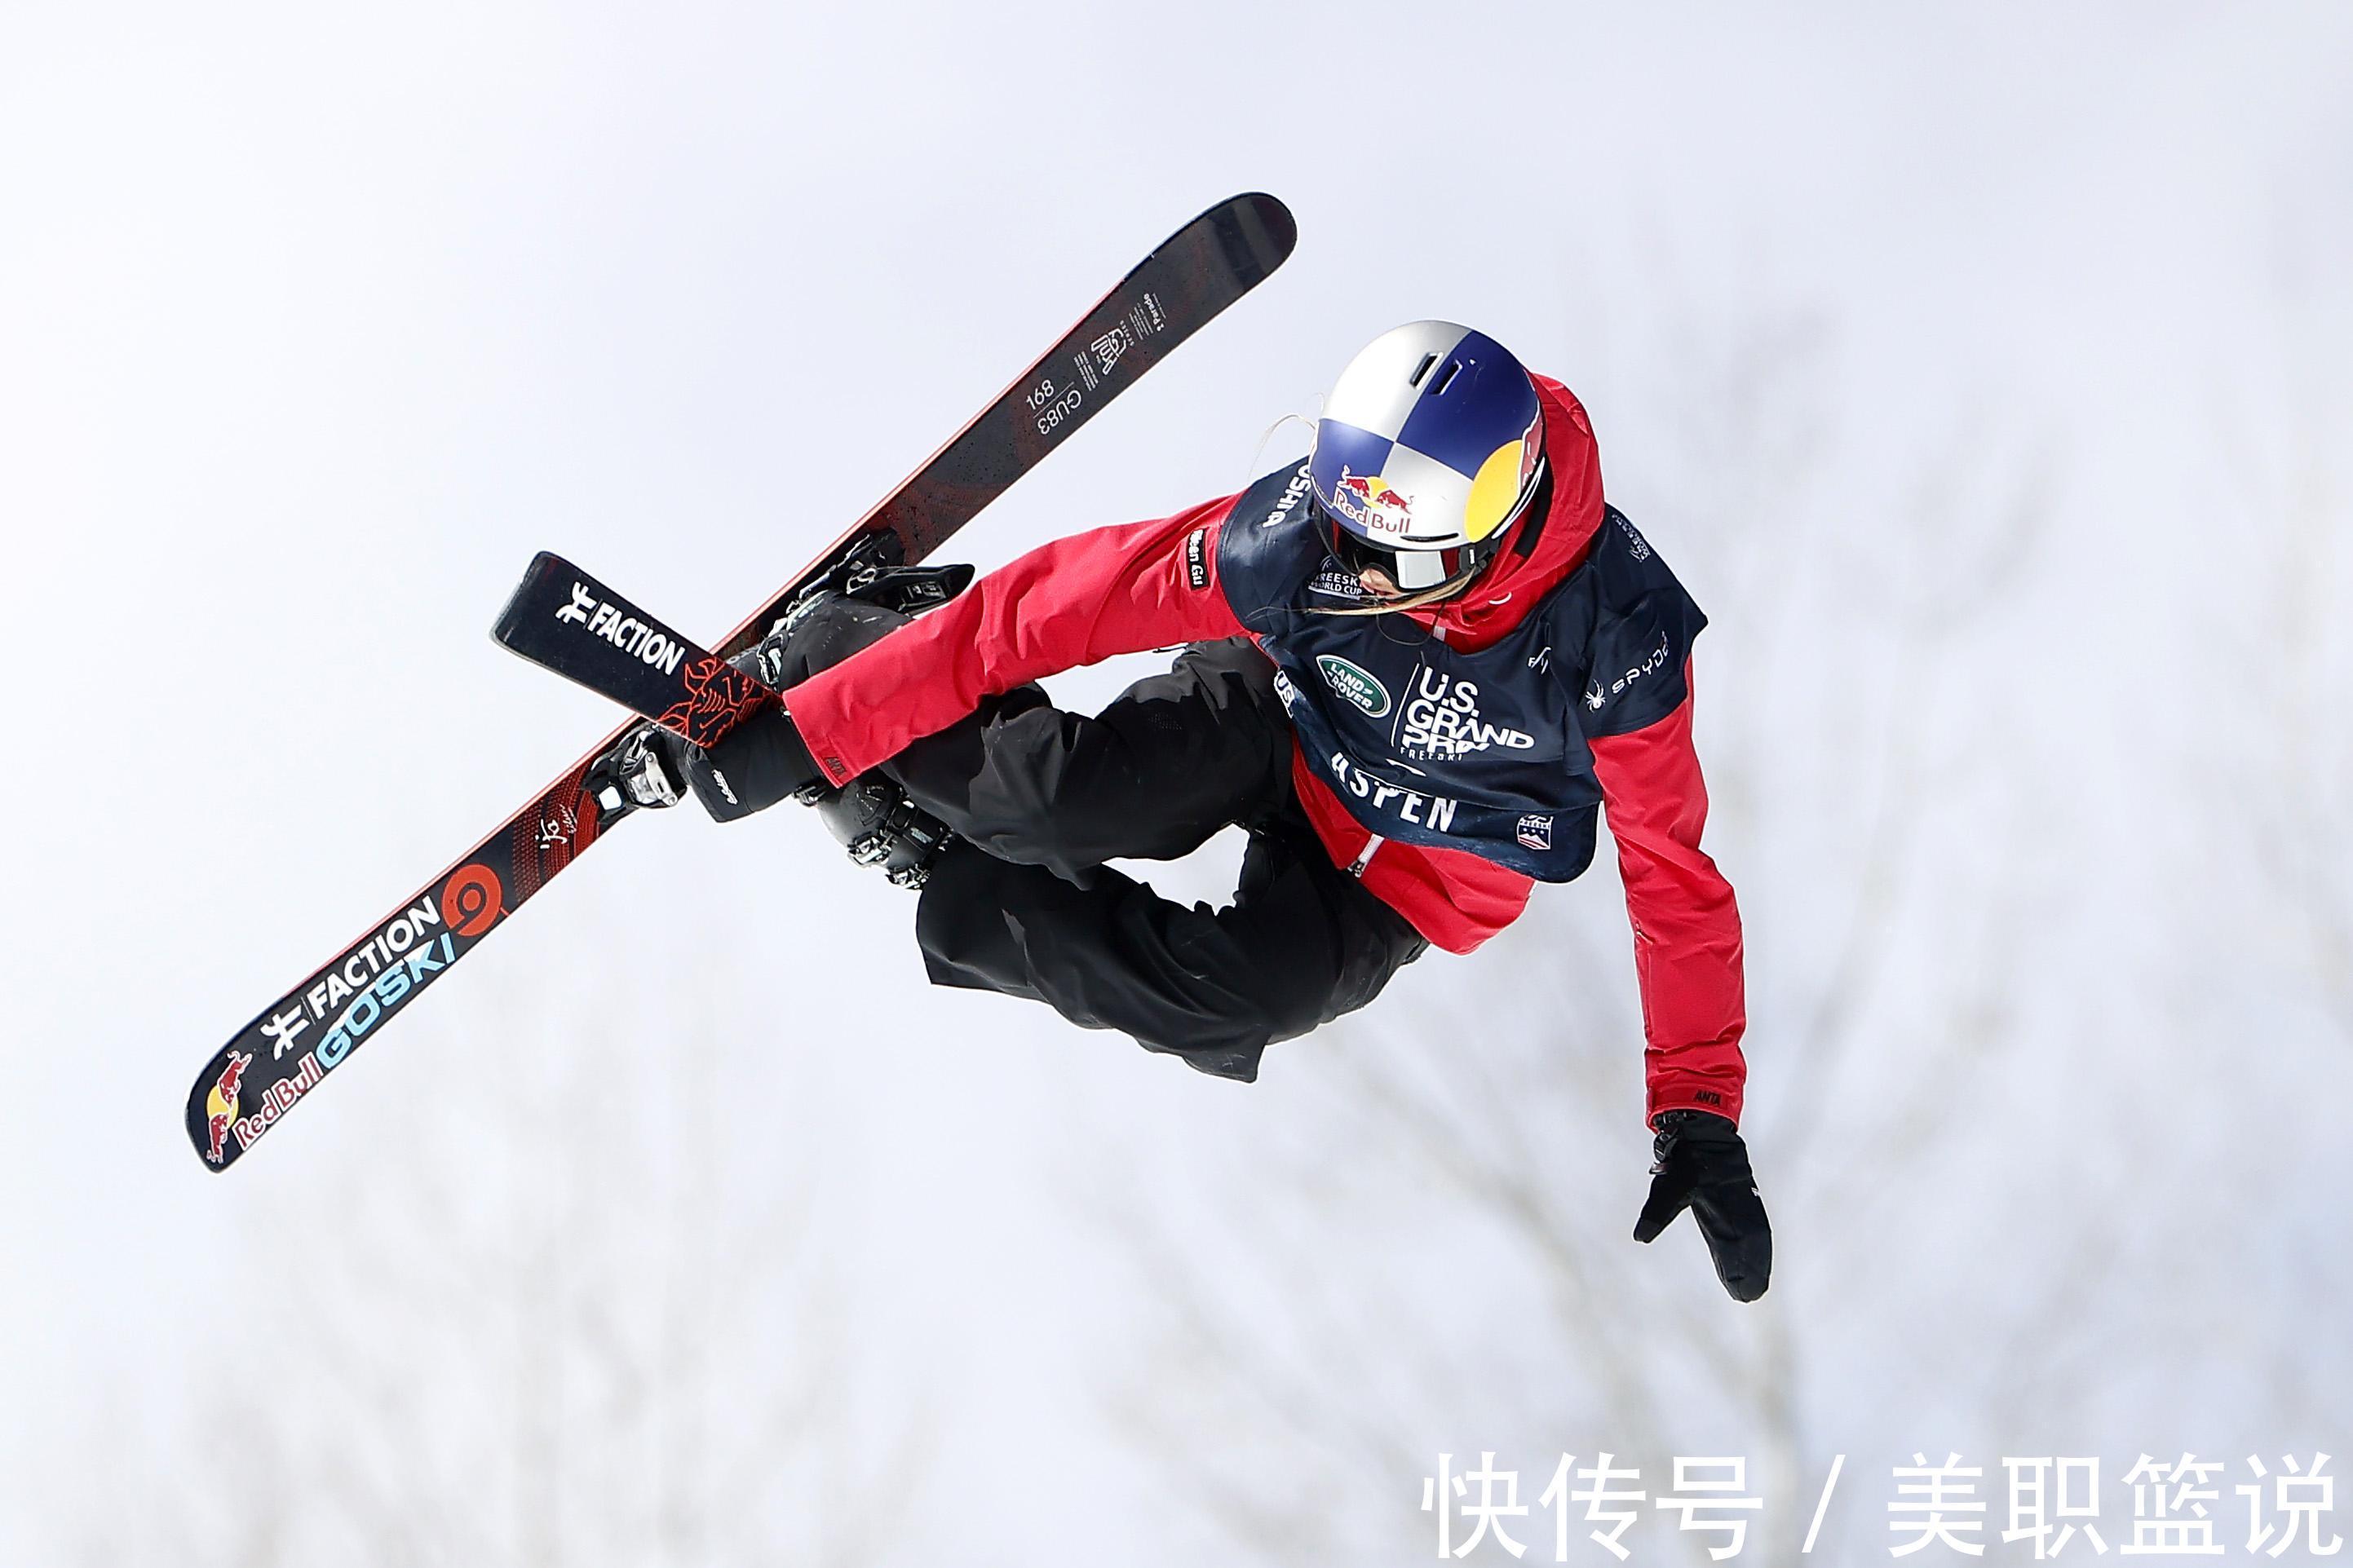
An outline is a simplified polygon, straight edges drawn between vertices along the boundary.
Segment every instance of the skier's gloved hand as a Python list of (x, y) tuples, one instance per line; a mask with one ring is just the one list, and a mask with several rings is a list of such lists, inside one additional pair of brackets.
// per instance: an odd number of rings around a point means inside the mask
[(770, 704), (739, 724), (707, 751), (665, 730), (653, 730), (648, 744), (672, 786), (673, 799), (690, 793), (716, 821), (726, 822), (747, 816), (792, 795), (828, 785), (788, 712), (779, 704)]
[(1651, 1187), (1632, 1234), (1638, 1242), (1651, 1243), (1687, 1207), (1704, 1236), (1720, 1281), (1735, 1300), (1753, 1301), (1764, 1294), (1769, 1282), (1772, 1247), (1769, 1222), (1756, 1187), (1747, 1151), (1734, 1123), (1722, 1116), (1696, 1110), (1672, 1110), (1656, 1117)]

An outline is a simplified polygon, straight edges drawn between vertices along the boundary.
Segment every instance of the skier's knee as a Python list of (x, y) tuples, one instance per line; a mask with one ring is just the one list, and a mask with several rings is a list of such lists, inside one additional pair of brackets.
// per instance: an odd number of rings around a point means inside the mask
[(1075, 821), (1063, 797), (1071, 762), (1070, 748), (1060, 731), (1071, 717), (1042, 704), (997, 717), (985, 731), (985, 762), (973, 782), (960, 829), (964, 837), (1003, 860), (1064, 870), (1076, 868), (1070, 857), (1075, 832), (1089, 825)]

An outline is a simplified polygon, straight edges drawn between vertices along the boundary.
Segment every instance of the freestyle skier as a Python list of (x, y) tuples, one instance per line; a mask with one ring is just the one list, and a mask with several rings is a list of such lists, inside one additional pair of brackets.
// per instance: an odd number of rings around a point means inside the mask
[[(1567, 882), (1587, 869), (1606, 812), (1626, 889), (1643, 1006), (1653, 1183), (1634, 1232), (1645, 1243), (1689, 1206), (1730, 1295), (1753, 1301), (1770, 1279), (1770, 1230), (1738, 1129), (1746, 1072), (1741, 931), (1733, 890), (1699, 845), (1707, 801), (1692, 740), (1691, 645), (1705, 618), (1643, 536), (1604, 497), (1594, 436), (1577, 398), (1475, 330), (1423, 321), (1384, 333), (1347, 365), (1325, 404), (1307, 461), (1170, 518), (1082, 532), (1033, 550), (913, 620), (892, 606), (890, 584), (806, 600), (746, 659), (786, 697), (704, 751), (663, 729), (638, 730), (605, 765), (638, 805), (670, 805), (690, 794), (717, 819), (736, 820), (794, 795), (817, 804), (856, 853), (920, 888), (916, 936), (934, 982), (1039, 999), (1081, 1026), (1115, 1029), (1217, 1076), (1253, 1081), (1265, 1048), (1366, 1005), (1430, 944), (1466, 954), (1519, 916), (1536, 881)], [(1234, 902), (1217, 911), (1166, 900), (1105, 861), (1181, 858), (1231, 824), (1250, 839)], [(1034, 681), (1111, 656), (1180, 644), (1176, 662), (1091, 717), (1056, 710)]]

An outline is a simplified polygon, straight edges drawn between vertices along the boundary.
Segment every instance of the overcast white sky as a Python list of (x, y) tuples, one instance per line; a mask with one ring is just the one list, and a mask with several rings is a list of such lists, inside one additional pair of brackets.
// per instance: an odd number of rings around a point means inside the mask
[[(1228, 1235), (1207, 1186), (1278, 1182), (1352, 1036), (1304, 1047), (1245, 1091), (1008, 1003), (923, 988), (904, 896), (848, 868), (812, 822), (638, 824), (580, 866), (227, 1179), (206, 1179), (177, 1130), (185, 1082), (223, 1037), (533, 791), (607, 724), (601, 703), (495, 650), (483, 633), (534, 549), (558, 550), (692, 632), (728, 627), (970, 414), (1151, 244), (1214, 199), (1263, 187), (1299, 216), (1297, 257), (970, 529), (957, 552), (987, 567), (1060, 531), (1164, 512), (1248, 480), (1259, 437), (1382, 328), (1426, 315), (1472, 321), (1578, 389), (1595, 414), (1611, 498), (1642, 521), (1714, 617), (1699, 658), (1715, 837), (1750, 917), (1757, 1159), (1785, 1239), (1776, 1313), (1841, 1300), (1827, 1240), (1876, 1179), (1874, 1110), (1919, 1087), (1902, 1024), (1974, 974), (1989, 1052), (1944, 1100), (1957, 1126), (1878, 1225), (1890, 1248), (1933, 1229), (1911, 1330), (1876, 1307), (1811, 1389), (1812, 1459), (1861, 1441), (2066, 1443), (1978, 1401), (2004, 1351), (1910, 1342), (1965, 1279), (2068, 1268), (2030, 1239), (2083, 1195), (2003, 1179), (2093, 1168), (2118, 1229), (2157, 1239), (2133, 1283), (2160, 1298), (2237, 1247), (2196, 1346), (2135, 1353), (2111, 1463), (2212, 1441), (2346, 1440), (2347, 1356), (2318, 1351), (2302, 1406), (2237, 1377), (2234, 1342), (2340, 1337), (2344, 1100), (2353, 1028), (2329, 877), (2347, 849), (2346, 640), (2353, 13), (2337, 5), (1532, 6), (133, 5), (16, 0), (0, 13), (0, 503), (13, 632), (0, 1048), (19, 1114), (0, 1162), (0, 1563), (940, 1561), (1366, 1560), (1239, 1543), (1133, 1431), (1166, 1268), (1236, 1304), (1277, 1258)], [(1418, 965), (1389, 1014), (1430, 1055), (1544, 1048), (1545, 1021), (1505, 1008), (1567, 925), (1621, 920), (1600, 873), (1484, 954)], [(1926, 707), (1942, 800), (1893, 903), (1867, 897), (1868, 826), (1890, 795), (1889, 713)], [(1496, 1262), (1478, 1236), (1352, 1214), (1318, 1289)], [(1643, 1159), (1631, 1032), (1590, 1199), (1610, 1236), (1631, 1225)], [(1830, 994), (1876, 1036), (1830, 1086), (1785, 1068)], [(1473, 1452), (1514, 1418), (1470, 1384), (1397, 1435)], [(1426, 1555), (1406, 1474), (1371, 1474), (1314, 1505), (1398, 1513), (1393, 1560)], [(1876, 919), (1903, 934), (1870, 996), (1838, 993), (1841, 933)], [(1713, 1291), (1694, 1238), (1607, 1262)], [(1883, 1427), (1873, 1367), (1953, 1354)], [(1926, 666), (1903, 652), (1971, 577), (1992, 585)], [(1127, 660), (1057, 685), (1091, 702), (1141, 671)], [(1189, 896), (1219, 897), (1231, 855), (1172, 875)], [(1596, 1013), (1631, 1017), (1625, 964), (1599, 977)], [(1493, 1298), (1453, 1327), (1535, 1334)], [(2081, 1309), (2154, 1333), (2122, 1293)], [(1965, 960), (1936, 934), (1946, 916), (1985, 939)]]

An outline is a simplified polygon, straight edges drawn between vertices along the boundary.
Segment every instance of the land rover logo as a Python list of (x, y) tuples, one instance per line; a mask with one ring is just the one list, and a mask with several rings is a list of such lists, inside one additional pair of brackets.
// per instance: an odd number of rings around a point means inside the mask
[(1318, 668), (1327, 684), (1342, 698), (1369, 716), (1377, 718), (1388, 714), (1391, 706), (1390, 695), (1380, 682), (1369, 672), (1349, 660), (1335, 655), (1323, 655), (1317, 658)]

